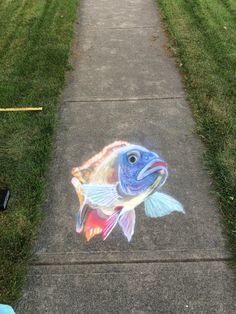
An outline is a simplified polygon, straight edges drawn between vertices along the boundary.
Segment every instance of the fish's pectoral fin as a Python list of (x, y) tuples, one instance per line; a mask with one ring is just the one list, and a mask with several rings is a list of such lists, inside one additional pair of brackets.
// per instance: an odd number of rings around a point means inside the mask
[(124, 234), (128, 240), (130, 242), (134, 233), (135, 221), (135, 213), (134, 209), (132, 209), (128, 211), (121, 215), (119, 220), (119, 224), (121, 227)]
[(102, 239), (105, 240), (109, 235), (116, 225), (120, 216), (121, 211), (123, 207), (117, 207), (115, 210), (115, 211), (110, 217), (105, 220), (105, 224), (104, 228), (102, 232)]
[(144, 201), (145, 207), (145, 214), (150, 217), (161, 217), (170, 214), (170, 213), (175, 211), (183, 213), (185, 213), (184, 209), (181, 203), (176, 200), (172, 197), (166, 194), (158, 192), (156, 192), (150, 196)]
[(101, 206), (109, 207), (113, 205), (113, 203), (119, 199), (119, 194), (118, 194), (116, 185), (110, 184), (85, 184), (81, 186), (86, 196), (87, 200), (94, 205)]

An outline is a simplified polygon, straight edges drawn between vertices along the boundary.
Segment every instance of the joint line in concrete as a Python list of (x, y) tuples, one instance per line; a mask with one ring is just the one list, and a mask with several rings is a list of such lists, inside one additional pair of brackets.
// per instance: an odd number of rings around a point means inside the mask
[(72, 100), (68, 99), (64, 100), (65, 103), (71, 103), (96, 102), (121, 102), (132, 101), (136, 101), (155, 100), (170, 100), (185, 99), (185, 97), (183, 96), (171, 96), (165, 97), (151, 96), (147, 96), (147, 97), (121, 98), (112, 98), (106, 99), (108, 98), (102, 99), (102, 98), (84, 99), (78, 100), (70, 99)]
[(62, 262), (38, 262), (34, 262), (30, 263), (30, 266), (58, 266), (87, 265), (110, 265), (114, 264), (118, 265), (127, 264), (160, 264), (181, 263), (185, 263), (214, 262), (228, 262), (233, 261), (233, 257), (221, 257), (217, 258), (189, 258), (177, 259), (173, 259), (147, 260), (130, 260), (126, 261), (122, 260), (110, 261), (78, 261), (68, 262), (70, 261)]
[[(89, 27), (88, 26), (87, 31), (96, 31), (100, 30), (98, 31), (105, 30), (124, 30), (141, 29), (153, 29), (155, 28), (156, 30), (157, 26), (155, 25), (151, 26), (141, 26), (125, 27)], [(87, 25), (80, 25), (83, 27)]]

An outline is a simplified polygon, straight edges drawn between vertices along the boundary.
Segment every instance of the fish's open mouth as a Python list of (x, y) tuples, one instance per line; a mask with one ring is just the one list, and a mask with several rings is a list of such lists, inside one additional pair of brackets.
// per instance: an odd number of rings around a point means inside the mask
[(159, 160), (154, 160), (152, 161), (143, 168), (138, 175), (137, 180), (141, 180), (147, 176), (154, 173), (159, 173), (160, 176), (162, 176), (162, 180), (161, 178), (160, 183), (162, 186), (165, 182), (168, 174), (167, 168), (167, 164), (165, 161), (158, 159)]

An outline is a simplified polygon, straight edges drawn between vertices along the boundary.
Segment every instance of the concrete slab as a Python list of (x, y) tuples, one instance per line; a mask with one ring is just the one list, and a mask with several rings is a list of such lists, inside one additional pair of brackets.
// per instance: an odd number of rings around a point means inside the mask
[[(64, 99), (67, 101), (74, 101), (106, 99), (149, 98), (156, 97), (160, 98), (175, 97), (183, 97), (184, 94), (181, 82), (181, 78), (174, 62), (168, 57), (166, 47), (166, 39), (161, 31), (161, 27), (156, 14), (156, 10), (153, 0), (146, 2), (139, 0), (138, 2), (130, 1), (132, 3), (131, 7), (139, 10), (141, 15), (147, 17), (151, 21), (155, 20), (155, 26), (149, 27), (143, 27), (141, 23), (139, 27), (123, 28), (104, 28), (83, 24), (83, 19), (91, 15), (99, 22), (99, 12), (105, 12), (109, 9), (114, 11), (112, 19), (116, 16), (117, 12), (116, 8), (117, 4), (124, 11), (116, 17), (120, 22), (121, 16), (127, 21), (130, 21), (128, 3), (124, 2), (114, 1), (103, 7), (102, 2), (98, 1), (83, 1), (81, 12), (82, 25), (78, 24), (76, 30), (76, 35), (79, 39), (78, 43), (74, 50), (74, 70), (68, 78), (67, 86), (64, 93)], [(143, 6), (145, 2), (146, 8), (139, 8), (139, 5)], [(154, 18), (148, 16), (148, 12), (155, 16)]]
[(82, 26), (90, 27), (103, 28), (126, 28), (137, 27), (154, 26), (159, 20), (155, 10), (156, 10), (155, 2), (152, 0), (121, 0), (117, 1), (101, 0), (87, 0), (85, 1), (81, 1), (80, 9), (81, 15), (80, 22)]
[(119, 29), (114, 29), (92, 30), (82, 28), (78, 35), (80, 39), (76, 51), (79, 51), (79, 58), (75, 59), (74, 66), (74, 70), (71, 74), (64, 93), (64, 99), (67, 101), (77, 101), (98, 99), (124, 99), (136, 97), (141, 98), (156, 97), (160, 98), (173, 97), (183, 97), (184, 93), (182, 88), (181, 79), (174, 62), (168, 58), (166, 51), (164, 48), (165, 42), (162, 37), (160, 31), (153, 28), (143, 28), (123, 30)]
[[(41, 260), (60, 260), (66, 252), (72, 254), (75, 260), (91, 261), (101, 260), (101, 253), (108, 254), (110, 260), (126, 260), (127, 256), (122, 253), (133, 254), (131, 260), (146, 260), (148, 254), (150, 260), (168, 259), (169, 257), (178, 259), (210, 257), (220, 258), (229, 256), (224, 250), (224, 241), (221, 231), (216, 205), (210, 193), (211, 183), (202, 165), (200, 154), (202, 146), (198, 139), (190, 132), (194, 126), (190, 111), (184, 100), (149, 100), (145, 101), (127, 101), (71, 103), (65, 103), (61, 113), (62, 120), (57, 140), (56, 158), (53, 164), (50, 196), (47, 207), (46, 220), (43, 225), (41, 238), (36, 248)], [(170, 170), (169, 180), (163, 190), (171, 194), (183, 203), (186, 209), (186, 215), (176, 213), (161, 219), (150, 219), (144, 215), (143, 206), (137, 208), (137, 224), (133, 240), (129, 245), (117, 226), (105, 243), (98, 238), (87, 243), (84, 238), (75, 233), (75, 210), (78, 206), (78, 201), (70, 182), (71, 177), (70, 172), (73, 167), (79, 165), (97, 152), (106, 145), (118, 139), (127, 140), (133, 143), (141, 144), (156, 151), (167, 160)]]
[(225, 264), (221, 262), (208, 262), (206, 263), (163, 263), (137, 264), (127, 265), (127, 264), (76, 266), (33, 267), (30, 271), (28, 287), (23, 299), (19, 305), (17, 313), (22, 314), (40, 313), (75, 314), (133, 313), (138, 314), (156, 313), (171, 314), (193, 313), (198, 314), (234, 314), (236, 310), (236, 299), (234, 279)]

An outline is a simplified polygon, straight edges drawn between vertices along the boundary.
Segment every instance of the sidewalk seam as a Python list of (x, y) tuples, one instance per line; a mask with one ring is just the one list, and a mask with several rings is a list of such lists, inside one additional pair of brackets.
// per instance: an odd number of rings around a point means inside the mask
[(156, 260), (140, 260), (120, 261), (83, 261), (79, 262), (79, 261), (74, 262), (58, 263), (45, 263), (47, 262), (42, 263), (38, 262), (30, 263), (30, 266), (61, 266), (82, 265), (107, 265), (118, 264), (116, 265), (125, 264), (154, 264), (169, 263), (167, 264), (174, 263), (189, 263), (210, 262), (228, 262), (233, 261), (233, 257), (230, 257), (226, 258), (212, 258), (214, 259), (208, 258), (199, 258), (179, 259), (174, 259), (168, 260), (170, 259)]
[(165, 97), (149, 96), (151, 97), (146, 96), (148, 97), (126, 98), (112, 98), (106, 99), (99, 98), (89, 99), (73, 100), (67, 99), (62, 102), (66, 103), (70, 102), (71, 103), (76, 102), (74, 103), (81, 102), (110, 102), (110, 101), (114, 102), (118, 102), (135, 101), (154, 100), (170, 100), (181, 99), (185, 99), (185, 96), (173, 96)]
[[(153, 26), (144, 26), (128, 27), (90, 27), (86, 28), (86, 31), (93, 31), (110, 30), (125, 30), (142, 29), (157, 29), (157, 26), (155, 25)], [(87, 25), (81, 24), (81, 27), (83, 27)]]

